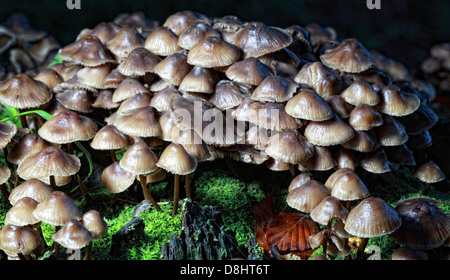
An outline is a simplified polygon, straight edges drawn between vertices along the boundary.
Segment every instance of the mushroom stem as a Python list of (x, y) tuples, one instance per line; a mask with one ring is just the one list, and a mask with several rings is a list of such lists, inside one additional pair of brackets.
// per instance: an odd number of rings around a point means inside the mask
[(93, 200), (92, 200), (91, 196), (90, 196), (87, 188), (83, 181), (79, 175), (80, 174), (77, 174), (75, 175), (81, 190), (84, 198), (87, 200), (88, 204), (91, 204)]
[(289, 170), (292, 177), (295, 178), (296, 176), (296, 172), (295, 168), (293, 164), (290, 164), (289, 166)]
[(110, 150), (110, 154), (111, 158), (113, 161), (114, 162), (118, 162), (117, 156), (115, 150)]
[(185, 174), (185, 179), (186, 193), (186, 197), (189, 199), (191, 199), (191, 176), (192, 175), (188, 174), (186, 176)]
[(4, 198), (8, 199), (9, 195), (9, 191), (8, 193), (5, 182), (4, 184), (1, 184), (0, 187), (1, 192)]
[[(28, 124), (26, 119), (26, 115), (22, 115), (20, 116), (21, 124), (22, 128), (28, 128)], [(22, 110), (19, 110), (19, 114), (22, 113)]]
[(149, 200), (155, 208), (157, 211), (162, 212), (162, 211), (160, 207), (149, 191), (147, 187), (147, 183), (146, 176), (142, 174), (140, 174), (139, 177), (140, 182), (143, 192), (145, 199)]
[(54, 190), (56, 191), (57, 189), (56, 183), (54, 175), (51, 175), (49, 181), (50, 179), (50, 185), (53, 189)]
[(7, 160), (8, 154), (8, 150), (7, 146), (3, 148), (4, 157), (7, 167), (11, 169), (12, 167), (11, 168), (11, 163)]
[(84, 260), (88, 260), (92, 249), (93, 243), (92, 241), (91, 241), (88, 246), (86, 253), (85, 252)]
[(69, 142), (68, 144), (67, 142), (67, 153), (72, 154), (74, 154), (73, 142)]
[(173, 215), (176, 215), (178, 210), (179, 194), (179, 181), (180, 179), (178, 174), (175, 174), (174, 187), (174, 202), (173, 211)]
[(427, 183), (424, 191), (424, 195), (427, 196), (429, 193), (430, 187), (430, 183)]
[(357, 251), (357, 257), (359, 260), (363, 260), (364, 252), (369, 240), (369, 238), (364, 238), (362, 239)]

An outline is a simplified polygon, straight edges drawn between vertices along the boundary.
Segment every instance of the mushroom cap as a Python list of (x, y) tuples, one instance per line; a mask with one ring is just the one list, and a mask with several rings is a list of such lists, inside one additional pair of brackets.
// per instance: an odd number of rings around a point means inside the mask
[(417, 178), (423, 182), (428, 183), (436, 183), (441, 181), (445, 179), (446, 177), (442, 170), (439, 167), (434, 161), (430, 160), (420, 165), (414, 173), (413, 175)]
[(87, 35), (98, 37), (97, 38), (103, 43), (101, 44), (105, 44), (109, 41), (115, 37), (122, 27), (116, 23), (112, 22), (99, 22)]
[(38, 247), (41, 241), (41, 238), (38, 231), (35, 230), (30, 227), (14, 226), (16, 225), (7, 224), (0, 231), (0, 249), (4, 251), (7, 255), (12, 257), (16, 256), (20, 253), (24, 255), (29, 255), (32, 251)]
[(407, 133), (405, 126), (398, 121), (395, 117), (387, 116), (389, 115), (383, 115), (383, 124), (376, 128), (376, 132), (378, 143), (382, 146), (397, 146), (402, 145), (408, 141), (409, 137)]
[(337, 163), (332, 154), (328, 146), (320, 146), (314, 145), (314, 153), (312, 157), (303, 162), (298, 164), (298, 169), (302, 171), (322, 171), (329, 170), (335, 167)]
[(82, 215), (81, 223), (91, 234), (93, 239), (97, 239), (102, 237), (107, 234), (108, 228), (108, 226), (106, 222), (102, 217), (98, 211), (94, 210), (91, 210)]
[(357, 79), (348, 87), (343, 91), (340, 95), (346, 102), (355, 106), (366, 104), (370, 106), (375, 106), (380, 102), (380, 98), (378, 94), (373, 87), (369, 83), (364, 80)]
[(248, 23), (240, 30), (235, 39), (235, 45), (241, 49), (245, 58), (252, 57), (259, 57), (266, 54), (275, 52), (289, 46), (293, 41), (292, 35), (280, 28), (269, 26), (261, 22), (254, 21)]
[(209, 25), (209, 19), (204, 15), (200, 13), (188, 10), (182, 10), (184, 11), (179, 11), (171, 15), (164, 21), (163, 26), (169, 27), (176, 35), (179, 35), (186, 30), (191, 26), (196, 23), (202, 22)]
[(4, 81), (0, 82), (0, 103), (13, 108), (20, 109), (36, 108), (48, 102), (52, 97), (52, 93), (45, 83), (36, 80), (27, 74), (23, 73), (15, 75), (8, 79)]
[(155, 93), (154, 94), (151, 100), (149, 105), (153, 107), (159, 112), (168, 112), (169, 110), (169, 103), (170, 97), (174, 94), (181, 96), (180, 92), (175, 88), (173, 87), (169, 87), (164, 89), (163, 89)]
[(246, 131), (245, 136), (245, 144), (250, 146), (257, 150), (265, 150), (267, 147), (271, 135), (271, 131), (257, 126), (252, 126)]
[(11, 224), (17, 226), (21, 226), (32, 225), (36, 224), (40, 222), (40, 220), (32, 215), (32, 212), (35, 210), (39, 203), (32, 198), (28, 197), (23, 197), (16, 201), (16, 202), (8, 211), (5, 216), (5, 224)]
[(349, 38), (343, 40), (337, 47), (330, 50), (326, 52), (320, 56), (321, 61), (326, 65), (334, 69), (344, 72), (355, 73), (359, 73), (364, 71), (376, 64), (375, 58), (372, 55), (357, 39), (353, 38)]
[(85, 67), (79, 70), (76, 74), (79, 81), (83, 83), (87, 86), (95, 88), (100, 89), (104, 88), (104, 83), (105, 79), (110, 73), (112, 69), (116, 67), (116, 66), (110, 63), (106, 63), (101, 65), (93, 67)]
[(204, 38), (213, 36), (220, 37), (220, 32), (215, 29), (209, 25), (202, 22), (198, 22), (193, 24), (187, 29), (181, 33), (178, 37), (178, 45), (184, 49), (189, 50), (203, 40)]
[(0, 122), (0, 149), (2, 149), (6, 147), (11, 141), (18, 130), (16, 126), (16, 125), (1, 121)]
[(324, 185), (330, 190), (332, 196), (344, 201), (350, 201), (357, 200), (365, 198), (370, 195), (369, 191), (364, 183), (360, 178), (355, 171), (349, 168), (343, 168), (336, 171), (329, 176)]
[(368, 197), (363, 200), (350, 211), (347, 216), (344, 229), (349, 233), (355, 236), (366, 238), (376, 237), (390, 234), (401, 227), (402, 221), (399, 215), (395, 209), (384, 201), (383, 199), (374, 197)]
[(301, 186), (293, 189), (287, 196), (286, 201), (289, 206), (298, 210), (302, 212), (309, 213), (324, 199), (328, 196), (330, 196), (329, 190), (321, 183), (313, 179), (308, 181)]
[(94, 137), (97, 130), (97, 126), (95, 122), (89, 118), (78, 114), (78, 113), (70, 111), (62, 112), (51, 118), (44, 123), (38, 131), (39, 136), (50, 143), (63, 144), (79, 141), (86, 141), (91, 139)]
[(141, 141), (136, 141), (132, 146), (127, 149), (122, 158), (119, 162), (120, 166), (126, 171), (136, 175), (140, 175), (150, 173), (157, 169), (156, 162), (157, 164), (158, 159), (156, 155), (149, 147), (145, 142)]
[(429, 260), (428, 255), (426, 252), (405, 247), (401, 247), (393, 251), (392, 258), (392, 260)]
[(13, 205), (22, 198), (27, 197), (31, 198), (39, 203), (40, 203), (47, 199), (54, 190), (49, 186), (40, 180), (36, 179), (29, 179), (16, 187), (12, 190), (8, 198), (11, 205)]
[(55, 96), (56, 101), (58, 101), (67, 111), (71, 110), (76, 112), (85, 113), (91, 113), (93, 110), (92, 103), (93, 105), (93, 96), (87, 91), (83, 89), (66, 89), (57, 93)]
[(265, 150), (266, 153), (273, 158), (286, 163), (297, 164), (301, 163), (307, 160), (313, 156), (314, 152), (314, 148), (298, 131), (294, 130), (284, 130), (284, 131), (273, 134), (270, 138), (267, 146)]
[(76, 174), (81, 166), (79, 158), (65, 152), (56, 146), (50, 146), (25, 158), (18, 167), (17, 172), (21, 178), (26, 179), (36, 178), (38, 179), (53, 176), (68, 176)]
[(135, 49), (140, 47), (144, 47), (145, 42), (145, 38), (140, 34), (136, 28), (132, 27), (122, 27), (115, 37), (106, 43), (106, 46), (111, 52), (115, 57), (118, 62), (121, 62), (126, 59), (131, 52)]
[(33, 78), (37, 81), (38, 81), (42, 82), (47, 85), (48, 88), (51, 89), (58, 84), (64, 81), (62, 77), (55, 71), (49, 68), (45, 69), (43, 69), (39, 71), (39, 73)]
[(296, 118), (307, 120), (316, 121), (324, 121), (333, 118), (334, 113), (328, 103), (319, 95), (311, 89), (303, 89), (297, 94), (288, 101), (285, 108), (286, 112), (290, 115)]
[(450, 236), (450, 222), (449, 215), (444, 213), (438, 208), (439, 202), (433, 199), (418, 197), (412, 197), (412, 198), (401, 200), (395, 205), (395, 209), (400, 217), (402, 221), (401, 227), (390, 235), (395, 241), (412, 249), (425, 250), (429, 250), (443, 246), (445, 242)]
[(211, 153), (210, 153), (206, 144), (197, 133), (193, 130), (184, 130), (177, 139), (174, 139), (173, 142), (181, 144), (188, 154), (196, 158), (197, 162), (201, 162), (209, 160), (211, 157)]
[(383, 126), (383, 118), (381, 114), (372, 107), (366, 104), (361, 104), (354, 107), (350, 113), (348, 121), (349, 125), (355, 130), (362, 131), (367, 131), (373, 128)]
[(225, 72), (225, 75), (231, 80), (239, 83), (257, 86), (267, 77), (273, 75), (269, 68), (264, 64), (257, 58), (253, 57), (250, 57), (243, 60), (238, 61), (229, 66)]
[(113, 103), (112, 98), (114, 91), (111, 89), (103, 89), (98, 92), (98, 96), (95, 99), (91, 106), (94, 108), (105, 109), (114, 109), (118, 107), (119, 107), (120, 103), (114, 102)]
[(132, 139), (128, 136), (119, 131), (114, 125), (107, 125), (97, 131), (97, 132), (92, 140), (90, 145), (93, 149), (100, 150), (116, 150), (125, 148), (131, 146), (133, 143)]
[(115, 112), (118, 114), (125, 111), (149, 106), (152, 98), (149, 94), (140, 93), (140, 94), (135, 95), (128, 98), (122, 102)]
[(162, 132), (160, 137), (163, 141), (172, 142), (179, 138), (183, 130), (180, 129), (175, 123), (173, 119), (171, 114), (169, 112), (166, 112), (162, 113), (158, 120)]
[(57, 226), (62, 226), (70, 220), (73, 219), (80, 220), (82, 217), (81, 213), (74, 201), (68, 195), (61, 191), (53, 191), (47, 199), (40, 203), (33, 212), (33, 215), (38, 219), (45, 223)]
[(0, 184), (4, 184), (8, 181), (11, 176), (11, 171), (8, 167), (4, 166), (0, 166)]
[(229, 80), (220, 80), (216, 85), (214, 93), (210, 96), (209, 101), (222, 111), (234, 108), (240, 105), (244, 99), (250, 97), (250, 93), (248, 89), (244, 86), (236, 82)]
[(115, 102), (119, 103), (135, 95), (142, 94), (147, 94), (150, 92), (149, 91), (138, 79), (129, 77), (122, 80), (118, 86), (114, 91), (114, 92), (112, 96), (112, 101)]
[(275, 76), (267, 76), (253, 91), (251, 97), (254, 100), (262, 102), (270, 102), (283, 103), (289, 101), (297, 91), (299, 85), (291, 79), (287, 77)]
[(166, 147), (162, 153), (156, 165), (161, 168), (171, 173), (181, 175), (186, 175), (194, 172), (197, 166), (197, 160), (192, 156), (188, 154), (181, 144), (172, 143)]
[(112, 70), (109, 75), (105, 77), (104, 84), (104, 88), (107, 89), (114, 89), (118, 87), (119, 85), (127, 76), (123, 75), (118, 69), (119, 68), (116, 68)]
[(380, 101), (379, 105), (374, 106), (377, 110), (387, 115), (399, 117), (405, 116), (409, 115), (413, 113), (419, 108), (420, 104), (420, 100), (415, 94), (402, 91), (395, 85), (387, 85), (379, 91)]
[(116, 63), (116, 62), (111, 53), (102, 43), (98, 37), (92, 36), (87, 36), (81, 38), (70, 44), (62, 48), (59, 53), (59, 57), (64, 61), (71, 62), (85, 66), (93, 67), (101, 65), (107, 63)]
[(149, 183), (158, 182), (163, 180), (166, 178), (166, 174), (167, 174), (165, 170), (160, 168), (157, 169), (157, 170), (153, 172), (146, 175), (146, 179), (147, 183)]
[[(278, 131), (289, 130), (289, 129), (294, 130), (300, 128), (302, 125), (301, 120), (295, 118), (288, 114), (285, 109), (285, 103), (271, 103), (273, 102), (262, 103), (255, 101), (257, 103), (256, 108), (249, 110), (246, 114), (249, 122), (260, 127), (270, 130)], [(242, 105), (245, 106), (243, 101)], [(240, 105), (236, 108), (239, 109)]]
[(323, 121), (318, 122), (314, 121), (309, 122), (305, 129), (304, 134), (307, 140), (311, 143), (315, 145), (328, 146), (337, 145), (345, 143), (351, 140), (355, 135), (354, 130), (345, 122), (335, 115), (331, 119)]
[(433, 109), (426, 105), (421, 103), (416, 111), (409, 115), (402, 117), (397, 117), (396, 119), (405, 126), (407, 134), (411, 134), (415, 135), (423, 132), (432, 128), (439, 120), (439, 116), (435, 113)]
[(154, 71), (154, 67), (160, 62), (160, 58), (155, 54), (143, 47), (138, 47), (131, 51), (124, 61), (123, 60), (117, 68), (119, 72), (125, 76), (143, 76), (147, 73), (151, 73)]
[(383, 149), (379, 149), (369, 154), (364, 158), (360, 160), (359, 165), (364, 169), (369, 172), (373, 173), (378, 174), (386, 173), (391, 171), (390, 163), (388, 160), (386, 153)]
[(64, 247), (68, 249), (77, 250), (75, 249), (80, 249), (88, 245), (93, 239), (92, 234), (83, 226), (79, 220), (75, 219), (71, 219), (65, 223), (63, 227), (56, 232), (52, 237), (54, 241), (60, 244)]
[(334, 218), (339, 218), (345, 222), (347, 216), (349, 212), (343, 205), (337, 197), (331, 196), (327, 196), (310, 212), (310, 216), (312, 220), (318, 223), (323, 225), (327, 225), (330, 220)]
[(194, 66), (190, 71), (182, 80), (178, 88), (179, 91), (193, 92), (197, 92), (211, 94), (215, 91), (215, 86), (219, 79), (219, 76), (215, 70), (209, 68), (205, 68)]
[(163, 80), (169, 84), (175, 86), (179, 86), (186, 75), (191, 71), (192, 67), (188, 62), (188, 57), (184, 53), (178, 52), (180, 53), (175, 53), (170, 55), (166, 57), (161, 61), (154, 67), (154, 73), (156, 74)]
[(51, 146), (51, 144), (44, 140), (37, 134), (28, 134), (20, 139), (19, 143), (12, 147), (10, 151), (7, 156), (7, 160), (12, 163), (19, 165), (23, 159), (27, 156), (40, 151), (46, 147)]
[(104, 169), (102, 173), (102, 181), (104, 186), (109, 192), (114, 193), (119, 193), (124, 191), (130, 187), (134, 183), (135, 179), (135, 175), (122, 169), (119, 162), (114, 162)]
[(291, 182), (288, 188), (288, 190), (289, 192), (296, 188), (301, 186), (308, 181), (314, 179), (311, 173), (307, 171), (303, 172), (302, 172), (295, 177)]
[(119, 131), (127, 135), (137, 137), (156, 137), (161, 136), (161, 128), (159, 124), (156, 119), (155, 112), (155, 108), (149, 106), (133, 109), (118, 113), (115, 119), (114, 124)]
[(311, 62), (304, 65), (297, 74), (294, 78), (294, 81), (300, 84), (305, 84), (312, 88), (313, 90), (323, 98), (327, 99), (328, 97), (339, 94), (342, 89), (343, 83), (341, 78), (335, 70), (328, 67), (319, 61)]
[(161, 56), (167, 56), (180, 51), (183, 49), (178, 45), (178, 36), (168, 27), (164, 26), (160, 26), (151, 32), (146, 39), (144, 46), (146, 49), (155, 54)]
[(349, 168), (353, 170), (355, 170), (358, 164), (355, 153), (351, 150), (346, 149), (342, 147), (341, 147), (334, 155), (336, 163), (336, 169)]
[(373, 151), (378, 147), (378, 143), (377, 142), (371, 134), (371, 133), (364, 131), (359, 131), (355, 130), (355, 137), (348, 141), (342, 144), (341, 143), (342, 147), (347, 149), (365, 153), (365, 152), (369, 152)]
[(238, 61), (241, 55), (240, 50), (236, 46), (226, 42), (219, 37), (207, 37), (190, 49), (187, 55), (187, 63), (196, 66), (207, 68), (224, 67), (229, 66)]

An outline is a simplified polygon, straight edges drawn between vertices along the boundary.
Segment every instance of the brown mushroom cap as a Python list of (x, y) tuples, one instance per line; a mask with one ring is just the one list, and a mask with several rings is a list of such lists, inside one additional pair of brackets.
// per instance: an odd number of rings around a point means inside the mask
[(307, 120), (316, 121), (323, 121), (331, 119), (335, 115), (328, 103), (321, 97), (317, 93), (310, 89), (303, 89), (297, 94), (288, 101), (285, 108), (286, 112), (293, 117)]
[(126, 59), (131, 52), (135, 49), (140, 47), (144, 47), (145, 42), (145, 38), (140, 34), (136, 28), (132, 27), (122, 27), (115, 37), (106, 43), (106, 47), (111, 51), (119, 62), (121, 62)]
[(22, 109), (35, 108), (40, 106), (48, 102), (51, 98), (52, 94), (50, 90), (47, 85), (42, 82), (36, 80), (27, 74), (21, 73), (22, 74), (17, 74), (10, 78), (4, 81), (0, 82), (0, 103), (18, 109)]
[(383, 118), (381, 114), (370, 106), (366, 104), (362, 104), (355, 107), (350, 113), (348, 121), (349, 125), (355, 130), (362, 131), (367, 131), (373, 128), (383, 126)]
[(178, 89), (179, 91), (196, 92), (211, 94), (214, 92), (216, 84), (219, 79), (219, 77), (216, 71), (212, 69), (195, 66), (191, 70), (183, 79), (179, 85)]
[(280, 50), (290, 45), (293, 40), (292, 36), (284, 30), (276, 27), (269, 26), (261, 22), (255, 21), (246, 24), (243, 29), (240, 30), (235, 39), (235, 43), (242, 51), (244, 55), (244, 58), (253, 57), (257, 57)]
[(151, 32), (146, 39), (144, 46), (146, 49), (155, 54), (161, 56), (167, 56), (180, 51), (182, 48), (178, 44), (178, 36), (168, 27), (164, 26), (160, 26)]
[(345, 122), (335, 115), (331, 119), (323, 121), (318, 122), (314, 121), (309, 122), (305, 129), (304, 134), (307, 140), (311, 143), (315, 145), (329, 146), (342, 144), (347, 142), (351, 140), (355, 135), (354, 130)]
[(97, 132), (92, 140), (90, 145), (93, 149), (100, 150), (116, 150), (125, 148), (131, 146), (133, 143), (132, 139), (129, 136), (122, 133), (113, 125), (106, 125)]
[[(263, 128), (276, 131), (281, 131), (291, 129), (299, 129), (302, 125), (301, 120), (295, 118), (288, 114), (285, 109), (285, 103), (274, 103), (268, 102), (263, 104), (257, 105), (255, 109), (247, 111), (248, 122)], [(236, 108), (239, 109), (240, 105)]]
[(51, 146), (51, 144), (44, 140), (37, 134), (27, 134), (21, 139), (20, 139), (19, 143), (12, 147), (10, 151), (7, 156), (7, 160), (12, 163), (19, 165), (22, 160), (27, 156), (40, 151), (46, 147)]
[(11, 141), (18, 130), (16, 126), (16, 125), (1, 121), (0, 122), (0, 149), (2, 149), (6, 147)]
[(413, 113), (409, 115), (402, 117), (397, 117), (397, 120), (404, 125), (407, 133), (416, 135), (430, 129), (435, 126), (439, 119), (439, 117), (432, 108), (426, 105), (421, 103), (418, 109)]
[(250, 57), (243, 60), (238, 61), (229, 66), (225, 72), (226, 76), (231, 80), (239, 83), (257, 86), (267, 77), (273, 75), (269, 68), (264, 64), (257, 58), (253, 57)]
[(85, 113), (91, 113), (93, 110), (92, 103), (93, 105), (93, 96), (87, 90), (81, 89), (66, 89), (57, 93), (55, 96), (56, 101), (58, 101), (63, 107), (67, 109), (66, 111), (71, 110), (76, 112)]
[(154, 67), (154, 73), (158, 75), (159, 77), (170, 85), (176, 86), (180, 85), (183, 79), (191, 70), (192, 66), (188, 64), (188, 58), (185, 54), (181, 53), (175, 53), (166, 57), (161, 61)]
[(83, 214), (81, 222), (84, 227), (91, 233), (93, 239), (97, 239), (102, 237), (107, 234), (108, 228), (108, 226), (106, 222), (102, 217), (98, 211), (94, 210), (91, 210)]
[(62, 226), (70, 220), (73, 219), (80, 220), (82, 217), (81, 213), (74, 201), (68, 195), (61, 191), (53, 191), (47, 199), (40, 203), (33, 212), (34, 216), (43, 222), (46, 223), (57, 226)]
[(71, 111), (62, 112), (53, 117), (45, 122), (38, 131), (39, 136), (45, 140), (51, 143), (64, 144), (79, 141), (85, 141), (89, 140), (93, 138), (97, 130), (97, 126), (95, 122), (89, 118), (83, 116)]
[(135, 179), (135, 175), (122, 169), (119, 162), (114, 162), (103, 170), (102, 175), (102, 181), (105, 188), (112, 193), (119, 193), (124, 191), (130, 187), (134, 183)]
[(349, 201), (361, 199), (365, 198), (370, 195), (369, 191), (364, 183), (357, 174), (356, 172), (349, 168), (343, 168), (338, 170), (331, 174), (325, 183), (325, 185), (330, 191), (332, 196), (344, 201)]
[(0, 249), (4, 251), (7, 255), (13, 257), (19, 254), (28, 255), (35, 249), (40, 245), (41, 239), (39, 232), (29, 227), (16, 226), (8, 224), (1, 229), (0, 234)]
[(411, 249), (407, 247), (401, 247), (393, 251), (392, 258), (392, 260), (429, 260), (428, 255), (426, 252), (419, 250)]
[(112, 97), (112, 101), (115, 102), (119, 103), (135, 95), (142, 94), (147, 94), (150, 92), (149, 91), (138, 79), (134, 78), (125, 78), (125, 79), (121, 81), (117, 88), (115, 89)]
[(335, 167), (337, 163), (332, 154), (328, 146), (320, 146), (314, 145), (314, 155), (305, 161), (298, 164), (298, 169), (302, 171), (322, 171), (329, 170)]
[(325, 198), (330, 195), (329, 190), (321, 183), (315, 180), (309, 180), (301, 186), (290, 191), (286, 199), (288, 205), (302, 212), (309, 213)]
[(161, 128), (159, 124), (156, 119), (155, 113), (155, 109), (150, 106), (143, 107), (129, 110), (117, 114), (116, 119), (115, 117), (114, 125), (118, 130), (127, 135), (137, 137), (157, 137), (161, 135)]
[(197, 166), (197, 161), (194, 157), (189, 155), (186, 151), (181, 144), (172, 143), (165, 148), (156, 164), (159, 167), (171, 173), (181, 175), (185, 175), (194, 172)]
[(209, 160), (211, 157), (211, 153), (210, 153), (206, 144), (197, 133), (193, 130), (184, 130), (178, 138), (173, 140), (173, 142), (181, 144), (188, 154), (196, 158), (197, 162), (201, 162)]
[(37, 81), (38, 81), (42, 82), (47, 85), (48, 88), (51, 89), (58, 84), (64, 81), (62, 77), (55, 71), (49, 68), (45, 69), (43, 69), (39, 71), (39, 73), (33, 78)]
[(181, 33), (178, 38), (178, 45), (184, 49), (189, 50), (204, 39), (204, 38), (214, 36), (219, 37), (220, 35), (219, 31), (208, 25), (202, 22), (198, 22), (193, 24), (187, 29)]
[(425, 250), (433, 249), (443, 245), (450, 235), (450, 220), (448, 215), (444, 213), (438, 208), (439, 202), (433, 199), (417, 197), (412, 197), (412, 198), (401, 200), (395, 205), (395, 209), (400, 217), (402, 221), (401, 227), (390, 235), (395, 241), (412, 249)]
[(159, 112), (168, 112), (169, 110), (169, 103), (170, 97), (174, 94), (181, 96), (180, 92), (175, 88), (173, 87), (169, 87), (154, 93), (149, 105), (153, 107)]
[(436, 183), (441, 181), (445, 179), (446, 177), (442, 170), (439, 167), (434, 161), (430, 160), (420, 165), (414, 173), (414, 176), (423, 182), (428, 183)]
[(387, 85), (379, 91), (380, 99), (380, 103), (374, 107), (379, 111), (387, 115), (399, 117), (405, 116), (409, 115), (413, 113), (419, 108), (420, 104), (420, 100), (415, 94), (402, 91), (395, 85)]
[(240, 59), (240, 50), (234, 45), (228, 43), (224, 41), (219, 37), (207, 37), (200, 42), (189, 50), (187, 57), (187, 63), (196, 66), (207, 68), (223, 67), (231, 65), (236, 62)]
[(40, 220), (32, 215), (32, 212), (35, 210), (39, 203), (32, 198), (28, 197), (24, 197), (18, 200), (17, 200), (15, 204), (10, 208), (6, 214), (5, 219), (5, 224), (11, 224), (17, 226), (21, 226), (32, 225), (36, 224), (40, 222)]
[(308, 181), (314, 179), (311, 173), (307, 171), (306, 172), (302, 172), (295, 177), (291, 182), (288, 188), (288, 190), (289, 192), (296, 188), (300, 187), (301, 186)]
[(104, 88), (104, 84), (105, 78), (109, 75), (113, 68), (116, 66), (110, 63), (106, 63), (95, 67), (85, 67), (79, 70), (76, 74), (79, 81), (90, 87), (100, 89)]
[(363, 200), (351, 210), (347, 216), (345, 223), (345, 230), (354, 236), (365, 238), (377, 237), (390, 234), (398, 229), (402, 225), (402, 221), (396, 210), (382, 199), (373, 197), (368, 197)]
[(98, 92), (98, 96), (97, 96), (92, 104), (92, 108), (107, 109), (113, 109), (118, 108), (120, 104), (112, 101), (112, 97), (114, 92), (112, 89), (103, 89)]
[(175, 13), (171, 15), (164, 21), (163, 26), (169, 27), (176, 35), (180, 35), (184, 31), (194, 24), (200, 22), (207, 24), (209, 24), (209, 19), (205, 16), (200, 13), (188, 10), (183, 10), (185, 11), (180, 11)]
[(137, 141), (130, 147), (126, 151), (119, 163), (122, 169), (133, 174), (138, 175), (151, 173), (157, 169), (156, 162), (157, 164), (158, 159), (156, 155), (149, 147), (145, 142), (141, 141)]
[(222, 111), (234, 108), (240, 105), (243, 100), (250, 97), (250, 93), (248, 89), (240, 84), (229, 80), (220, 80), (216, 85), (214, 93), (210, 96), (209, 101)]
[(377, 63), (371, 53), (356, 39), (352, 38), (348, 38), (343, 40), (337, 47), (326, 52), (320, 56), (321, 61), (326, 65), (334, 69), (344, 72), (355, 73), (359, 73), (368, 69)]
[(251, 98), (254, 100), (262, 102), (270, 102), (283, 103), (289, 101), (293, 96), (296, 92), (299, 85), (291, 79), (287, 77), (275, 76), (267, 76), (253, 91)]
[(76, 174), (81, 166), (79, 158), (65, 152), (56, 146), (49, 146), (37, 153), (30, 155), (24, 159), (18, 167), (17, 172), (21, 178), (27, 179), (36, 178), (38, 179), (53, 176), (68, 176)]
[(327, 99), (329, 97), (340, 93), (342, 89), (343, 83), (341, 78), (335, 70), (328, 67), (318, 61), (306, 63), (294, 78), (294, 81), (300, 84), (305, 84), (312, 88), (317, 93), (323, 98)]
[(298, 131), (294, 130), (286, 130), (281, 132), (274, 134), (270, 137), (268, 144), (265, 150), (268, 155), (274, 158), (283, 162), (294, 164), (298, 164), (303, 162), (307, 160), (313, 156), (314, 152), (314, 148)]
[(11, 205), (15, 205), (16, 202), (22, 198), (27, 197), (31, 198), (39, 203), (40, 203), (47, 199), (54, 190), (49, 186), (40, 180), (36, 179), (29, 179), (16, 187), (12, 190), (8, 198)]
[(116, 63), (110, 52), (102, 43), (97, 37), (93, 36), (86, 36), (68, 45), (61, 49), (59, 53), (60, 58), (65, 61), (72, 62), (86, 66), (93, 67), (101, 65), (107, 63)]
[(52, 237), (54, 241), (60, 244), (64, 247), (68, 249), (77, 250), (75, 249), (80, 249), (86, 246), (91, 242), (93, 238), (91, 233), (84, 227), (78, 219), (71, 219), (65, 223), (63, 227), (56, 232)]
[(376, 127), (376, 133), (379, 144), (383, 146), (397, 146), (402, 145), (408, 141), (409, 137), (407, 133), (405, 126), (399, 122), (396, 118), (384, 114), (383, 119), (383, 125)]
[(355, 130), (355, 137), (348, 141), (342, 144), (341, 143), (342, 147), (347, 149), (354, 150), (360, 152), (370, 152), (375, 150), (378, 146), (378, 144), (371, 134), (365, 131), (359, 131)]
[(332, 196), (328, 196), (323, 199), (310, 213), (311, 219), (316, 222), (323, 225), (327, 225), (332, 218), (338, 218), (345, 222), (347, 216), (349, 212), (343, 205), (338, 198)]
[(372, 173), (379, 174), (385, 173), (391, 171), (391, 165), (389, 161), (388, 160), (386, 153), (383, 149), (378, 149), (365, 157), (365, 158), (361, 159), (359, 163), (360, 166), (367, 171)]
[(8, 181), (11, 176), (11, 170), (6, 166), (0, 166), (0, 184), (4, 184)]
[(372, 86), (367, 82), (359, 79), (355, 81), (340, 94), (346, 102), (355, 106), (366, 104), (370, 106), (375, 106), (380, 102), (380, 98), (378, 94)]
[(139, 47), (132, 50), (125, 60), (121, 62), (117, 68), (119, 72), (125, 76), (143, 76), (147, 73), (152, 73), (156, 65), (160, 60), (157, 55), (151, 52), (145, 48)]

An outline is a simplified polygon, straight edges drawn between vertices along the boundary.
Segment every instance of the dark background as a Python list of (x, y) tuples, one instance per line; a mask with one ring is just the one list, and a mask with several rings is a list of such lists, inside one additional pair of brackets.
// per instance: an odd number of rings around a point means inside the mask
[(32, 28), (45, 30), (54, 36), (63, 45), (73, 42), (79, 31), (86, 27), (91, 28), (101, 21), (111, 21), (120, 13), (140, 10), (144, 12), (147, 18), (159, 20), (161, 25), (169, 15), (178, 11), (187, 9), (197, 11), (209, 16), (236, 15), (244, 21), (258, 20), (270, 25), (281, 27), (286, 27), (294, 24), (305, 25), (311, 22), (316, 22), (322, 25), (334, 27), (341, 38), (353, 37), (358, 38), (368, 49), (375, 49), (402, 62), (410, 68), (416, 68), (429, 55), (429, 49), (433, 44), (445, 41), (450, 41), (450, 0), (423, 0), (419, 1), (403, 0), (381, 0), (381, 10), (369, 10), (366, 5), (366, 0), (274, 0), (267, 1), (257, 0), (233, 0), (225, 1), (203, 0), (188, 0), (180, 1), (158, 0), (127, 1), (121, 0), (81, 0), (81, 10), (69, 10), (66, 5), (66, 0), (0, 0), (0, 21), (5, 20), (12, 12), (21, 11), (26, 15)]

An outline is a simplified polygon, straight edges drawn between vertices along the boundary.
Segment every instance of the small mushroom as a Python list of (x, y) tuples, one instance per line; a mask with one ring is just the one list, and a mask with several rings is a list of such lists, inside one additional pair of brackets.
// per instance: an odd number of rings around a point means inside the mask
[(427, 184), (424, 193), (426, 196), (429, 192), (429, 191), (431, 184), (439, 182), (445, 179), (446, 177), (442, 170), (439, 167), (434, 161), (430, 160), (424, 163), (417, 168), (413, 175), (421, 181)]

